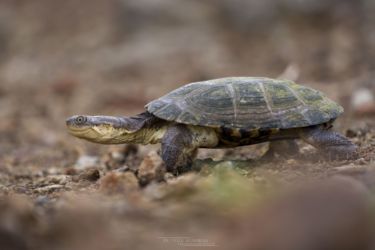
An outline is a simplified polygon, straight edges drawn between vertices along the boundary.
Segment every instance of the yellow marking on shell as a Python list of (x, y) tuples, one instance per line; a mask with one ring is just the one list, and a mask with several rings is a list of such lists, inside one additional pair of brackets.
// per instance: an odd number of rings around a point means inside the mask
[(232, 129), (231, 132), (231, 136), (236, 137), (241, 137), (241, 135), (240, 130), (236, 129)]
[(279, 133), (280, 129), (278, 128), (271, 128), (271, 135), (273, 135)]
[(259, 129), (255, 129), (251, 131), (251, 133), (250, 138), (254, 138), (259, 136)]
[[(256, 138), (260, 136), (260, 130), (258, 129), (254, 129), (250, 131), (250, 135), (249, 138)], [(269, 129), (270, 131), (270, 135), (273, 135), (279, 133), (280, 129), (278, 128), (273, 128)]]
[(213, 148), (218, 145), (219, 141), (219, 139), (216, 131), (214, 128), (198, 126), (190, 125), (188, 125), (188, 128), (191, 132), (193, 141), (192, 142), (193, 146), (197, 147), (206, 148)]

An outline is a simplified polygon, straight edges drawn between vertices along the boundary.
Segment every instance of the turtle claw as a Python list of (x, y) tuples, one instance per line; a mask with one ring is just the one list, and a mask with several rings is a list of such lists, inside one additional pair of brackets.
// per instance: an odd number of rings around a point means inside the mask
[(326, 130), (319, 127), (305, 130), (301, 133), (301, 138), (318, 149), (326, 159), (331, 160), (350, 160), (357, 159), (359, 156), (358, 150), (358, 146), (353, 143), (346, 137), (336, 132), (330, 130)]
[(323, 152), (325, 158), (331, 161), (338, 160), (354, 160), (359, 158), (358, 146), (357, 148), (357, 146), (353, 144), (354, 145), (347, 145), (337, 146), (329, 148), (326, 148)]

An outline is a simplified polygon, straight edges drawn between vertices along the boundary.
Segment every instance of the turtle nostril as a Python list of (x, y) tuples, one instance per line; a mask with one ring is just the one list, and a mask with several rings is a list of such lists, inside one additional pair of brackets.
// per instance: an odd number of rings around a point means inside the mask
[(66, 118), (66, 124), (67, 126), (71, 126), (73, 122), (72, 123), (72, 118), (68, 118), (67, 120)]

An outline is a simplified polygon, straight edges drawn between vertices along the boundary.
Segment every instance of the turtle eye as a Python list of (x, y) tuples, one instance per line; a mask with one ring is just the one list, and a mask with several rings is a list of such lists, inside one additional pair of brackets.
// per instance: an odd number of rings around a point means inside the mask
[(84, 116), (79, 116), (75, 119), (75, 123), (78, 124), (84, 124), (87, 120), (88, 119)]

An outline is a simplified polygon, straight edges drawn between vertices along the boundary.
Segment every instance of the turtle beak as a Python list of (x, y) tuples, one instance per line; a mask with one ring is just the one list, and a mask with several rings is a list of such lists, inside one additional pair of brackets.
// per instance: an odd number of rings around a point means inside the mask
[(70, 116), (66, 121), (66, 125), (68, 129), (70, 132), (73, 131), (86, 129), (90, 127), (91, 127), (88, 116), (80, 115)]
[(74, 117), (69, 117), (71, 118), (66, 119), (66, 126), (70, 127), (71, 126), (74, 124)]
[(123, 119), (119, 117), (107, 116), (96, 116), (78, 115), (77, 115), (69, 117), (66, 121), (66, 124), (68, 128), (83, 128), (99, 126), (107, 125), (112, 127), (115, 128), (120, 128), (124, 127), (124, 123)]
[(76, 116), (72, 116), (67, 119), (66, 120), (66, 124), (68, 132), (72, 135), (80, 138), (84, 138), (91, 137), (97, 133), (92, 129), (93, 127), (94, 126), (89, 123), (89, 118), (88, 116), (84, 116), (74, 115)]

